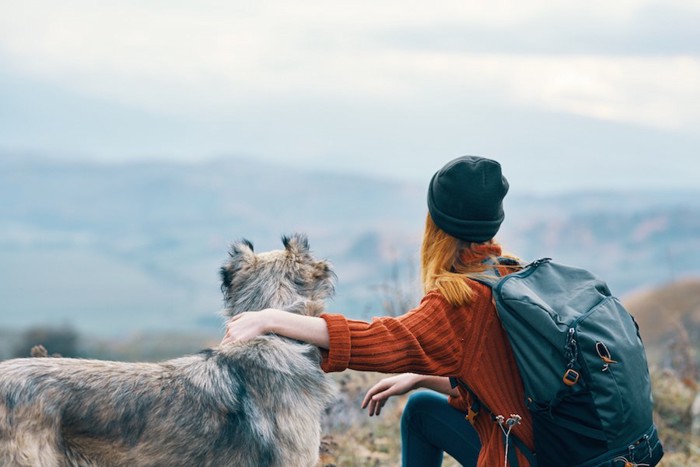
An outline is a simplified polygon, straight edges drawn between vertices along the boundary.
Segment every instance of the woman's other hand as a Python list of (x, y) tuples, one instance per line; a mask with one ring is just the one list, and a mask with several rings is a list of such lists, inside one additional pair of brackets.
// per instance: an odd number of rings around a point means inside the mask
[(361, 405), (362, 408), (368, 408), (369, 416), (379, 415), (383, 406), (390, 397), (404, 394), (418, 387), (418, 383), (420, 379), (419, 375), (409, 373), (405, 373), (385, 378), (381, 380), (368, 390)]
[(379, 415), (387, 400), (392, 396), (401, 395), (415, 389), (422, 388), (430, 389), (448, 395), (455, 396), (459, 396), (457, 389), (452, 387), (448, 377), (438, 376), (421, 375), (409, 373), (405, 373), (382, 379), (371, 388), (366, 394), (361, 407), (368, 408), (368, 412), (370, 416)]

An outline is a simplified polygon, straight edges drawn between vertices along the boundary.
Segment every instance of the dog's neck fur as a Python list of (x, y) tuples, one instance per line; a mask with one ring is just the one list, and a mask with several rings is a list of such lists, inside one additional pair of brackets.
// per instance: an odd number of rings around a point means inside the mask
[(228, 307), (225, 311), (227, 316), (231, 317), (241, 313), (244, 311), (260, 311), (267, 308), (277, 308), (291, 313), (309, 316), (318, 316), (325, 311), (325, 305), (323, 300), (317, 300), (301, 298), (290, 305), (272, 305), (247, 309), (245, 305), (239, 305), (235, 307)]

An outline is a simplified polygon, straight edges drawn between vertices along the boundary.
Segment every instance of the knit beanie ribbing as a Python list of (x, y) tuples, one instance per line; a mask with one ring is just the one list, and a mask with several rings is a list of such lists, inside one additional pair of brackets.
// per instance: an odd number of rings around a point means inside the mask
[(464, 241), (480, 243), (490, 240), (496, 235), (504, 218), (502, 202), (509, 188), (508, 182), (502, 173), (500, 164), (493, 160), (475, 156), (462, 156), (449, 162), (432, 177), (428, 190), (428, 210), (436, 225), (447, 233)]

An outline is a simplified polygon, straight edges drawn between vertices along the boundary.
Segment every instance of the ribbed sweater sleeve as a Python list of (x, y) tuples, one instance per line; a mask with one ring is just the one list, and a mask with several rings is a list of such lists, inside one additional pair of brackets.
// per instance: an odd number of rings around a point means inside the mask
[(329, 334), (330, 342), (329, 350), (321, 349), (322, 361), (321, 367), (326, 372), (335, 372), (342, 371), (348, 368), (350, 359), (350, 346), (351, 340), (350, 331), (348, 323), (344, 316), (337, 314), (322, 314), (321, 316), (326, 322)]
[(375, 318), (370, 322), (348, 319), (340, 315), (332, 314), (320, 315), (327, 323), (330, 339), (329, 351), (321, 353), (323, 357), (322, 368), (327, 372), (344, 370), (348, 368), (357, 370), (396, 373), (410, 372), (424, 374), (451, 376), (458, 373), (462, 362), (463, 334), (462, 329), (465, 323), (454, 319), (454, 308), (439, 294), (435, 292), (426, 295), (416, 308), (399, 317), (389, 317)]

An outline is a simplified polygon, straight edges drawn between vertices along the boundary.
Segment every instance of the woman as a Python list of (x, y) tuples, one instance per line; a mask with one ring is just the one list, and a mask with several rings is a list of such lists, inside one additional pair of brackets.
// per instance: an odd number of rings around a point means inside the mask
[[(504, 218), (502, 201), (509, 188), (498, 162), (476, 156), (464, 156), (450, 161), (432, 177), (428, 191), (428, 213), (421, 251), (421, 275), (425, 295), (418, 306), (402, 316), (377, 318), (368, 323), (329, 313), (316, 317), (306, 317), (272, 309), (237, 315), (229, 321), (224, 342), (245, 340), (271, 332), (317, 345), (322, 349), (324, 371), (360, 370), (402, 374), (384, 379), (368, 391), (362, 405), (369, 408), (369, 415), (378, 415), (387, 398), (421, 387), (432, 389), (449, 397), (430, 392), (418, 392), (410, 398), (402, 418), (402, 461), (404, 466), (441, 465), (444, 450), (464, 465), (494, 466), (503, 465), (513, 445), (506, 442), (507, 427), (487, 413), (475, 414), (476, 406), (465, 385), (496, 415), (520, 421), (509, 428), (532, 451), (534, 447), (532, 423), (524, 403), (524, 392), (513, 355), (492, 303), (490, 288), (474, 280), (480, 274), (494, 273), (485, 261), (502, 255), (501, 246), (493, 240)], [(528, 466), (525, 455), (516, 451), (519, 466)], [(455, 377), (466, 384), (453, 388), (448, 377)], [(509, 266), (498, 266), (498, 274), (510, 273)]]

